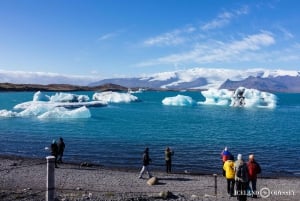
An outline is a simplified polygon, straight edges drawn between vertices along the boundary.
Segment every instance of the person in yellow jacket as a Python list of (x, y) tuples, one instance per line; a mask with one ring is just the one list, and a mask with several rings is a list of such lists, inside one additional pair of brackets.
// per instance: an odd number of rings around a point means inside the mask
[(235, 178), (234, 160), (233, 156), (232, 155), (228, 160), (226, 160), (223, 166), (223, 170), (225, 171), (225, 176), (227, 180), (227, 192), (232, 198), (234, 195)]

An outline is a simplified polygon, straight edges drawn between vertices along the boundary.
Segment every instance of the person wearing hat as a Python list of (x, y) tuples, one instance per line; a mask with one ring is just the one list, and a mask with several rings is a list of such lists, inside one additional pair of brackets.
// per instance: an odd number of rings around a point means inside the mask
[(226, 161), (223, 166), (223, 169), (225, 172), (226, 173), (225, 176), (227, 180), (227, 192), (232, 198), (234, 195), (235, 178), (234, 161), (234, 157), (232, 156), (227, 160)]
[[(229, 152), (228, 147), (225, 147), (223, 151), (221, 153), (221, 157), (223, 164), (224, 167), (224, 163), (231, 157), (233, 157), (231, 153)], [(224, 169), (222, 169), (223, 171), (223, 173), (222, 173), (224, 177), (226, 177), (226, 173)]]
[(236, 190), (237, 200), (242, 201), (246, 201), (247, 199), (247, 190), (248, 178), (248, 174), (247, 165), (242, 158), (242, 154), (238, 154), (237, 157), (237, 161), (235, 161), (235, 167), (234, 165), (235, 172), (235, 176)]
[[(256, 162), (254, 158), (254, 154), (250, 154), (249, 157), (248, 164), (247, 162), (248, 176), (248, 187), (251, 191), (252, 196), (253, 198), (257, 198), (256, 190), (257, 176), (260, 172), (261, 174), (261, 169), (260, 165)], [(251, 188), (250, 186), (251, 183)]]

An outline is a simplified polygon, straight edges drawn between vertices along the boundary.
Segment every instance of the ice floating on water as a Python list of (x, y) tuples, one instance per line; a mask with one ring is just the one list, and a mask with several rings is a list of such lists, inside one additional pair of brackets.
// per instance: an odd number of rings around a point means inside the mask
[(235, 107), (245, 107), (249, 108), (253, 107), (260, 108), (269, 108), (271, 109), (276, 107), (276, 96), (273, 94), (267, 92), (263, 92), (255, 89), (249, 89), (242, 87), (240, 87), (234, 91), (230, 91), (226, 89), (216, 90), (218, 89), (210, 89), (206, 91), (201, 92), (204, 97), (205, 97), (205, 101), (203, 102), (198, 102), (199, 104), (214, 105), (227, 105)]
[(93, 95), (93, 100), (102, 101), (108, 103), (127, 103), (131, 102), (138, 101), (138, 98), (135, 96), (129, 93), (121, 93), (109, 91), (106, 92), (96, 93)]
[(33, 101), (24, 102), (14, 106), (14, 111), (0, 110), (0, 117), (27, 117), (34, 116), (40, 118), (91, 118), (91, 113), (87, 107), (93, 107), (106, 106), (107, 104), (102, 101), (89, 101), (89, 97), (85, 95), (79, 95), (67, 93), (56, 93), (55, 95), (51, 96), (46, 95), (39, 91), (33, 95)]
[(46, 112), (38, 116), (38, 118), (42, 119), (45, 118), (82, 118), (89, 118), (91, 117), (91, 113), (90, 113), (89, 109), (84, 106), (83, 107), (77, 108), (73, 110), (70, 110), (63, 107), (57, 107), (52, 110)]
[(263, 92), (255, 89), (249, 89), (242, 87), (238, 87), (240, 88), (236, 89), (233, 95), (231, 105), (229, 106), (236, 106), (251, 107), (270, 108), (275, 108), (276, 106), (276, 96), (273, 94), (267, 92)]
[(0, 117), (15, 117), (19, 114), (16, 112), (10, 111), (3, 109), (5, 110), (0, 110)]
[(178, 95), (174, 97), (167, 97), (162, 100), (162, 102), (164, 105), (177, 106), (190, 106), (195, 104), (195, 102), (191, 97), (182, 95)]
[(89, 97), (85, 95), (80, 95), (65, 93), (56, 93), (55, 95), (50, 97), (50, 101), (53, 102), (66, 102), (70, 103), (77, 102), (87, 102), (89, 101)]
[(214, 89), (210, 89), (206, 91), (202, 91), (201, 94), (205, 97), (205, 101), (203, 102), (198, 102), (199, 104), (214, 105), (229, 105), (231, 101), (232, 93), (232, 92), (226, 89), (220, 89), (222, 90)]

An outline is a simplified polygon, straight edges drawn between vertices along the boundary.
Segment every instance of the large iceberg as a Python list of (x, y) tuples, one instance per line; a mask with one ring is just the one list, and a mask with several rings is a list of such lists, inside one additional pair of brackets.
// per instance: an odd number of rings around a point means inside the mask
[(178, 95), (174, 97), (167, 97), (162, 100), (162, 102), (164, 105), (177, 106), (190, 106), (195, 104), (195, 102), (191, 97), (182, 95)]
[(271, 109), (276, 107), (277, 98), (274, 94), (266, 92), (263, 92), (256, 89), (248, 89), (244, 87), (240, 87), (235, 90), (236, 91), (232, 91), (225, 89), (210, 89), (206, 91), (202, 91), (201, 94), (205, 97), (205, 101), (203, 102), (198, 102), (198, 104), (215, 105), (220, 105), (236, 107), (240, 107), (253, 108), (253, 107), (260, 108), (269, 108)]
[(121, 93), (109, 91), (105, 92), (103, 92), (95, 93), (93, 96), (93, 100), (102, 101), (106, 103), (126, 103), (138, 101), (138, 97), (135, 96), (129, 93)]
[(79, 95), (67, 93), (57, 93), (52, 96), (49, 96), (39, 91), (34, 94), (32, 101), (25, 102), (18, 104), (14, 106), (13, 111), (4, 110), (0, 110), (0, 117), (27, 117), (34, 116), (40, 118), (91, 118), (91, 113), (87, 107), (93, 107), (106, 106), (107, 103), (100, 101), (89, 101), (89, 97), (85, 95)]

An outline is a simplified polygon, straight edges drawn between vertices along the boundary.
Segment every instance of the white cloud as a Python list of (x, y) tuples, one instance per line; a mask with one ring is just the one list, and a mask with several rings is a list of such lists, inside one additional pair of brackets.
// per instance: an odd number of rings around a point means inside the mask
[(289, 39), (293, 39), (294, 37), (294, 35), (286, 29), (285, 28), (280, 26), (280, 27), (277, 28), (283, 33), (284, 37), (284, 38), (288, 40)]
[(275, 40), (271, 33), (267, 32), (260, 32), (262, 33), (247, 36), (240, 40), (231, 41), (226, 43), (221, 41), (210, 41), (209, 43), (196, 45), (193, 49), (187, 52), (179, 54), (174, 54), (149, 61), (143, 62), (138, 64), (138, 66), (142, 67), (161, 64), (191, 63), (191, 62), (199, 64), (217, 62), (227, 62), (233, 59), (236, 61), (247, 58), (248, 57), (244, 55), (250, 54), (261, 49), (261, 48), (269, 46), (275, 44)]
[(214, 19), (209, 22), (208, 22), (201, 27), (202, 30), (205, 31), (206, 31), (223, 27), (230, 23), (233, 18), (241, 15), (245, 15), (249, 13), (248, 8), (249, 7), (245, 6), (237, 10), (235, 10), (231, 12), (226, 11), (220, 14)]
[(82, 85), (86, 85), (92, 82), (100, 80), (99, 79), (99, 77), (85, 76), (68, 75), (64, 75), (56, 73), (38, 72), (13, 71), (1, 70), (0, 68), (0, 82), (2, 83), (9, 82), (7, 83), (24, 84), (54, 84), (52, 83), (59, 84), (67, 84)]
[(144, 45), (149, 46), (173, 46), (181, 44), (187, 41), (188, 39), (188, 37), (184, 34), (190, 34), (197, 30), (194, 27), (190, 26), (182, 29), (177, 29), (173, 31), (165, 33), (162, 34), (145, 40), (143, 43)]
[(102, 41), (107, 40), (116, 36), (116, 33), (107, 33), (109, 34), (105, 34), (99, 37), (98, 40), (98, 41)]

